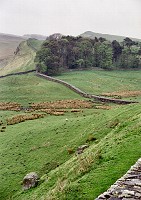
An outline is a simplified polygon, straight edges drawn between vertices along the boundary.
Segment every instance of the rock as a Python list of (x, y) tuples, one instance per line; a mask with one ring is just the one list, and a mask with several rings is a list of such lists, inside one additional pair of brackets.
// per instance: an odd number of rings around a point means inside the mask
[(88, 145), (80, 145), (82, 146), (78, 147), (76, 153), (79, 154), (83, 153), (84, 149), (88, 148)]
[(30, 172), (30, 173), (26, 175), (23, 179), (23, 190), (27, 190), (36, 186), (37, 186), (38, 182), (39, 182), (39, 178), (36, 172)]

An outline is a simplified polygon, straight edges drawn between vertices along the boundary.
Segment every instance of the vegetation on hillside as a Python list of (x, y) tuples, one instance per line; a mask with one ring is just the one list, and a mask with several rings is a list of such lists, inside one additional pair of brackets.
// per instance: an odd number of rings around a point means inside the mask
[(37, 52), (35, 60), (36, 64), (37, 71), (50, 75), (54, 75), (58, 74), (64, 70), (69, 69), (83, 69), (96, 67), (105, 69), (124, 68), (122, 69), (137, 68), (141, 68), (141, 43), (132, 41), (130, 38), (125, 38), (123, 42), (119, 43), (119, 42), (115, 40), (111, 42), (103, 38), (99, 38), (92, 39), (79, 37), (65, 36), (55, 38), (50, 36), (43, 44), (41, 49)]
[[(0, 198), (3, 200), (7, 199), (20, 200), (38, 200), (42, 199), (47, 200), (92, 200), (107, 189), (133, 165), (140, 156), (141, 126), (141, 103), (124, 106), (93, 101), (88, 101), (62, 85), (39, 78), (33, 73), (6, 77), (0, 79), (0, 139), (1, 143), (0, 152)], [(80, 37), (76, 38), (68, 36), (58, 36), (54, 38), (50, 37), (43, 43), (42, 47), (37, 53), (36, 59), (38, 71), (51, 75), (55, 75), (67, 69), (84, 69), (96, 67), (106, 69), (119, 67), (132, 69), (141, 67), (140, 64), (141, 44), (133, 41), (127, 38), (121, 43), (116, 41), (110, 42), (105, 40), (104, 38), (86, 39)], [(69, 72), (61, 74), (61, 79), (74, 85), (85, 92), (119, 98), (126, 98), (141, 101), (141, 75), (139, 70), (117, 71), (113, 70), (109, 71), (100, 70), (94, 71), (89, 70), (87, 71), (81, 71)], [(34, 59), (36, 52), (41, 47), (41, 42), (34, 39), (30, 39), (21, 43), (18, 47), (15, 53), (15, 59), (1, 72), (6, 73), (13, 71), (25, 71), (34, 68)], [(40, 178), (38, 186), (27, 191), (22, 191), (21, 183), (24, 176), (31, 171), (37, 172)], [(82, 145), (87, 145), (87, 148), (79, 155), (77, 149)]]
[[(2, 200), (9, 199), (19, 200), (32, 199), (36, 200), (43, 199), (47, 200), (52, 199), (66, 200), (93, 199), (103, 192), (129, 169), (132, 164), (140, 157), (140, 141), (141, 137), (140, 120), (141, 119), (140, 112), (141, 108), (140, 104), (124, 106), (85, 101), (82, 97), (67, 88), (63, 86), (37, 77), (33, 73), (26, 75), (7, 77), (0, 80), (0, 122), (2, 122), (0, 126), (0, 139), (1, 143), (0, 154), (1, 165), (0, 190), (0, 195)], [(139, 90), (141, 82), (139, 71), (92, 71), (78, 71), (61, 75), (61, 79), (66, 80), (86, 91), (99, 93), (103, 92), (126, 91), (128, 86), (132, 91)], [(28, 191), (22, 191), (21, 181), (25, 175), (32, 171), (36, 171), (40, 177), (40, 181), (38, 186)], [(82, 154), (78, 155), (75, 153), (78, 147), (86, 143), (89, 147)], [(139, 100), (141, 96), (136, 96)], [(109, 83), (112, 82), (112, 87)]]
[(40, 50), (41, 44), (44, 42), (34, 39), (29, 39), (25, 41), (24, 41), (19, 44), (17, 48), (15, 48), (14, 53), (15, 51), (15, 56), (13, 53), (13, 55), (9, 61), (4, 67), (0, 69), (0, 75), (3, 75), (8, 74), (13, 72), (17, 72), (30, 70), (35, 69), (34, 59), (36, 54), (36, 52), (39, 48)]

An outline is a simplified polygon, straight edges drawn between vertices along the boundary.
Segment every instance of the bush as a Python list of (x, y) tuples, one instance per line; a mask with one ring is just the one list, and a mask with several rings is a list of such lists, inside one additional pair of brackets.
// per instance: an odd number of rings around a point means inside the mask
[(96, 136), (95, 138), (93, 134), (89, 134), (91, 135), (88, 135), (88, 137), (86, 141), (86, 142), (95, 141), (96, 140)]
[(68, 153), (69, 154), (73, 154), (74, 153), (74, 149), (73, 148), (69, 148), (67, 149)]

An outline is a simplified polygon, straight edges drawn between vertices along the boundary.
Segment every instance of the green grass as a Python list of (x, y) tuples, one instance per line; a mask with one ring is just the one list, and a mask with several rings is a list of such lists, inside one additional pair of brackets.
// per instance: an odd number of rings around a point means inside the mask
[[(130, 91), (141, 90), (141, 72), (140, 70), (136, 71), (132, 70), (124, 71), (105, 71), (99, 70), (101, 71), (95, 70), (90, 70), (88, 71), (77, 71), (65, 73), (64, 73), (56, 78), (58, 78), (70, 83), (74, 85), (84, 91), (88, 93), (93, 94), (99, 95), (106, 92)], [(141, 99), (141, 96), (137, 97), (133, 97), (130, 99), (135, 100)]]
[(64, 86), (46, 80), (41, 78), (36, 77), (34, 73), (30, 73), (32, 74), (24, 75), (20, 75), (8, 77), (1, 79), (0, 80), (0, 86), (1, 84), (0, 91), (0, 102), (15, 102), (20, 103), (24, 105), (28, 105), (28, 103), (36, 102), (51, 101), (59, 100), (64, 99), (78, 99), (76, 98), (82, 99), (79, 95), (74, 93), (73, 91), (69, 90)]
[[(93, 199), (106, 190), (134, 164), (140, 156), (141, 126), (141, 103), (124, 106), (114, 106), (109, 110), (95, 109), (95, 107), (90, 109), (83, 109), (83, 112), (77, 113), (68, 112), (61, 116), (55, 116), (47, 115), (43, 118), (23, 122), (18, 124), (6, 126), (5, 132), (0, 132), (0, 139), (1, 143), (0, 152), (0, 176), (0, 196), (2, 200), (12, 199), (17, 200), (38, 200), (42, 199), (47, 200), (51, 199), (68, 200), (80, 199), (89, 200)], [(0, 80), (0, 102), (15, 102), (20, 103), (24, 106), (28, 106), (29, 103), (60, 100), (65, 99), (83, 99), (81, 97), (62, 85), (37, 77), (32, 73), (26, 75), (7, 77)], [(87, 92), (97, 94), (104, 92), (120, 91), (131, 88), (131, 90), (140, 90), (140, 71), (109, 71), (82, 71), (63, 74), (57, 78), (67, 81)], [(21, 188), (21, 182), (24, 176), (31, 171), (36, 171), (41, 178), (39, 186), (24, 193)], [(68, 153), (69, 148), (75, 151), (80, 145), (85, 144), (90, 135), (94, 136), (97, 140), (87, 142), (89, 146), (82, 155), (78, 156)], [(0, 119), (5, 123), (7, 118), (24, 113), (24, 111), (17, 112), (13, 111), (0, 111)], [(95, 87), (97, 83), (100, 87)], [(3, 128), (1, 124), (0, 130)]]
[[(103, 192), (129, 169), (130, 167), (140, 156), (141, 125), (140, 123), (141, 117), (140, 113), (141, 109), (141, 104), (124, 106), (122, 108), (118, 107), (108, 111), (97, 110), (93, 109), (84, 111), (83, 113), (75, 114), (68, 113), (63, 116), (46, 116), (45, 118), (32, 121), (23, 122), (23, 123), (7, 127), (6, 132), (0, 135), (2, 144), (1, 148), (2, 164), (1, 170), (2, 178), (1, 190), (3, 199), (9, 195), (11, 196), (15, 194), (13, 199), (48, 199), (54, 196), (54, 199), (65, 199), (69, 200), (78, 199), (94, 199), (102, 192)], [(20, 182), (25, 174), (31, 171), (37, 171), (42, 178), (43, 182), (38, 187), (26, 192), (21, 192), (21, 187)], [(90, 146), (81, 157), (85, 160), (92, 157), (93, 161), (90, 165), (86, 162), (81, 162), (81, 158), (78, 159), (75, 154), (68, 155), (67, 148), (73, 148), (75, 151), (80, 144), (85, 144), (89, 134), (94, 134), (97, 140), (89, 143)], [(119, 123), (116, 127), (110, 128), (110, 125), (115, 119), (119, 119)], [(83, 171), (79, 171), (81, 167), (85, 167)], [(69, 120), (66, 122), (66, 116)], [(55, 167), (59, 164), (59, 167)], [(46, 182), (46, 178), (49, 180)]]

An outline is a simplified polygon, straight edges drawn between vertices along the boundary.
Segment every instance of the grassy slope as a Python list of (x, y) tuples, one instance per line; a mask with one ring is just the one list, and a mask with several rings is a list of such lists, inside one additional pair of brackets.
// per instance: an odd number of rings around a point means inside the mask
[(56, 83), (55, 83), (36, 77), (34, 73), (30, 73), (32, 74), (24, 75), (20, 75), (0, 79), (0, 86), (1, 84), (0, 91), (1, 95), (0, 96), (0, 102), (17, 102), (22, 104), (23, 105), (28, 105), (28, 103), (35, 102), (52, 101), (64, 99), (70, 99), (81, 98), (81, 97), (65, 87)]
[[(14, 173), (16, 173), (17, 180), (14, 180), (16, 185), (18, 180), (20, 181), (26, 172), (36, 170), (40, 175), (46, 174), (42, 177), (43, 183), (36, 188), (26, 192), (18, 192), (14, 199), (61, 199), (73, 200), (74, 199), (86, 199), (90, 200), (96, 198), (99, 194), (105, 190), (129, 169), (129, 168), (140, 156), (140, 151), (141, 129), (140, 123), (141, 117), (140, 113), (141, 105), (130, 106), (132, 105), (107, 111), (99, 111), (95, 110), (87, 112), (85, 110), (86, 117), (80, 114), (76, 116), (71, 116), (67, 115), (62, 117), (48, 117), (41, 120), (37, 127), (37, 122), (28, 122), (26, 127), (23, 123), (12, 128), (13, 132), (7, 130), (7, 134), (9, 135), (9, 139), (7, 138), (6, 142), (10, 142), (9, 148), (6, 150), (13, 158), (12, 164), (7, 166), (12, 169), (10, 175), (5, 168), (5, 175), (15, 177)], [(93, 134), (97, 138), (97, 142), (91, 142), (89, 147), (84, 154), (78, 157), (74, 154), (69, 156), (66, 149), (70, 147), (75, 149), (80, 145), (86, 143), (89, 134)], [(110, 124), (117, 119), (121, 122), (114, 128), (110, 128)], [(10, 138), (18, 127), (21, 131), (15, 134), (16, 140), (10, 141)], [(29, 153), (30, 148), (34, 146), (38, 148)], [(14, 166), (18, 162), (19, 166), (16, 171)], [(67, 116), (69, 120), (66, 125), (65, 118)], [(4, 160), (9, 163), (9, 155), (7, 155), (8, 158)], [(63, 164), (54, 169), (56, 164)], [(44, 146), (45, 142), (49, 144), (45, 148)], [(16, 149), (17, 144), (20, 151), (18, 152)], [(20, 190), (20, 185), (15, 188)], [(52, 120), (54, 122), (51, 126)], [(19, 156), (19, 152), (22, 154)]]
[[(50, 116), (48, 115), (44, 118), (31, 121), (27, 121), (16, 125), (7, 126), (6, 131), (0, 133), (1, 148), (0, 152), (1, 158), (1, 184), (0, 182), (1, 199), (8, 199), (14, 195), (13, 199), (42, 199), (65, 199), (69, 200), (78, 199), (93, 199), (99, 194), (105, 190), (118, 178), (125, 173), (128, 168), (140, 157), (140, 150), (141, 130), (140, 122), (141, 118), (140, 114), (141, 108), (140, 104), (135, 105), (121, 106), (114, 107), (110, 110), (90, 109), (84, 109), (82, 113), (67, 113), (63, 116)], [(63, 86), (34, 76), (34, 74), (17, 76), (0, 79), (1, 91), (0, 102), (17, 102), (26, 106), (31, 102), (39, 102), (63, 99), (71, 99), (82, 98)], [(22, 193), (20, 182), (25, 174), (31, 171), (37, 171), (44, 181), (40, 186), (27, 192)], [(97, 77), (100, 76), (101, 71), (91, 72), (84, 72), (72, 73), (72, 82), (77, 86), (80, 80), (82, 85), (86, 90), (91, 85), (86, 85), (84, 80), (93, 76)], [(85, 144), (90, 134), (94, 135), (98, 139), (93, 142), (89, 142), (90, 146), (81, 157), (76, 158), (75, 154), (69, 155), (67, 149), (70, 148), (76, 150), (79, 145)], [(112, 76), (108, 76), (108, 72), (102, 72), (101, 79), (106, 82), (106, 77), (114, 77), (112, 87), (116, 89), (119, 78), (115, 77), (117, 73), (112, 72)], [(8, 117), (20, 114), (13, 111), (0, 111), (1, 120), (5, 121)], [(132, 76), (130, 71), (130, 78), (134, 83), (136, 71)], [(69, 74), (58, 78), (70, 80)], [(136, 77), (136, 89), (140, 83), (140, 79)], [(118, 126), (110, 128), (111, 124), (115, 124), (118, 118)], [(128, 71), (122, 76), (127, 77), (125, 80), (128, 84)], [(109, 91), (110, 87), (106, 85), (105, 90)], [(104, 88), (101, 80), (101, 88)], [(59, 163), (60, 167), (55, 168)], [(70, 119), (66, 122), (66, 118)]]
[(25, 71), (30, 70), (35, 68), (34, 60), (36, 52), (35, 50), (39, 49), (43, 41), (39, 41), (34, 39), (29, 39), (29, 40), (21, 42), (19, 46), (20, 51), (14, 56), (13, 57), (5, 67), (0, 70), (0, 75), (4, 75), (13, 72)]
[[(131, 70), (125, 71), (99, 71), (92, 70), (90, 71), (77, 71), (65, 73), (60, 76), (56, 77), (70, 83), (74, 85), (79, 88), (88, 93), (100, 95), (102, 95), (102, 93), (108, 92), (112, 92), (117, 91), (115, 92), (130, 91), (135, 91), (141, 90), (141, 71), (135, 71)], [(141, 96), (137, 97), (133, 97), (130, 99), (136, 100), (140, 100), (141, 98)]]
[[(84, 109), (82, 113), (67, 113), (63, 116), (52, 116), (48, 115), (43, 118), (25, 122), (15, 125), (7, 126), (5, 132), (0, 132), (1, 150), (0, 148), (1, 162), (1, 175), (0, 182), (1, 199), (16, 199), (20, 200), (27, 199), (65, 199), (69, 200), (78, 199), (92, 199), (105, 190), (118, 178), (125, 173), (128, 168), (140, 157), (140, 143), (141, 135), (140, 123), (141, 115), (140, 117), (141, 104), (120, 107), (118, 106), (114, 107), (110, 110)], [(30, 102), (39, 102), (64, 99), (71, 99), (82, 98), (63, 86), (37, 77), (33, 74), (9, 77), (0, 80), (0, 102), (16, 102), (28, 107)], [(83, 72), (73, 72), (70, 74), (64, 74), (58, 78), (65, 80), (86, 91), (92, 93), (99, 94), (103, 92), (107, 92), (130, 89), (133, 90), (139, 90), (141, 85), (140, 72), (115, 72), (93, 71), (87, 71)], [(22, 50), (15, 60), (3, 73), (11, 72), (11, 67), (13, 66), (12, 70), (18, 71), (32, 69), (33, 65), (33, 59), (36, 52), (24, 42), (21, 46)], [(41, 185), (27, 192), (21, 192), (21, 187), (20, 183), (25, 174), (31, 171), (37, 171), (43, 180)], [(70, 148), (76, 150), (79, 145), (85, 144), (90, 134), (98, 139), (93, 142), (89, 142), (90, 146), (81, 157), (76, 157), (75, 154), (69, 155), (67, 149)], [(24, 112), (24, 111), (17, 112), (11, 111), (0, 111), (0, 117), (4, 122), (8, 118)], [(32, 40), (30, 44), (34, 47), (38, 46), (36, 41)], [(110, 128), (111, 123), (115, 124), (116, 121), (120, 121), (117, 126)], [(69, 120), (66, 122), (66, 117)]]

